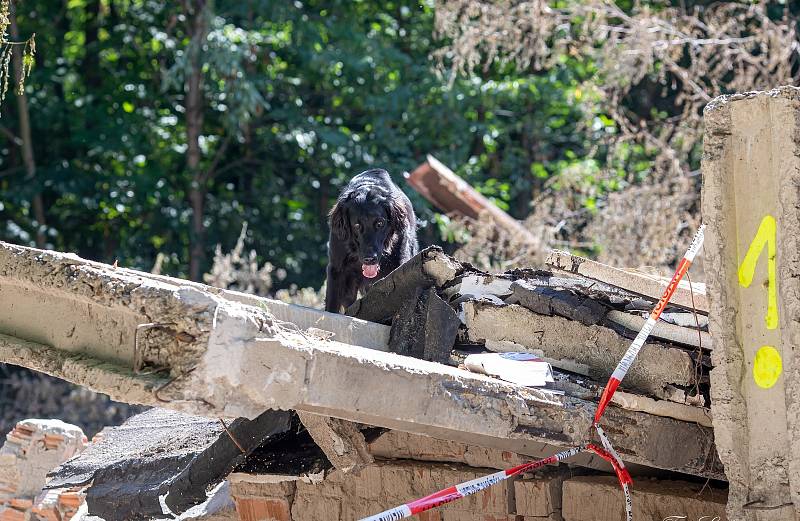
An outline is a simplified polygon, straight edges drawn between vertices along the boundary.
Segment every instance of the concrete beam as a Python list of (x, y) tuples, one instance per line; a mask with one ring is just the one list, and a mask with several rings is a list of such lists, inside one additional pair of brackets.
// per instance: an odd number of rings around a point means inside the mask
[(706, 223), (706, 270), (712, 304), (709, 328), (715, 342), (712, 354), (711, 393), (716, 441), (730, 484), (728, 518), (745, 520), (800, 519), (800, 376), (797, 346), (800, 342), (800, 200), (797, 188), (800, 184), (800, 88), (784, 87), (767, 92), (755, 92), (718, 98), (706, 107), (703, 164), (703, 216)]
[[(291, 323), (303, 331), (312, 328), (332, 332), (336, 341), (382, 350), (388, 350), (390, 327), (382, 325), (240, 292), (225, 290), (190, 281), (112, 266), (79, 258), (75, 255), (22, 247), (0, 241), (0, 305), (5, 312), (0, 317), (0, 332), (8, 332), (12, 336), (30, 338), (24, 334), (14, 335), (13, 331), (32, 331), (32, 337), (50, 345), (68, 350), (77, 345), (105, 345), (102, 350), (117, 342), (121, 348), (129, 348), (133, 339), (126, 336), (115, 338), (104, 337), (104, 331), (113, 330), (99, 327), (105, 319), (99, 300), (94, 294), (97, 288), (107, 285), (111, 293), (127, 287), (129, 291), (144, 283), (142, 290), (131, 294), (143, 296), (144, 306), (137, 307), (137, 301), (119, 300), (113, 303), (117, 320), (123, 320), (128, 324), (146, 323), (148, 297), (144, 293), (169, 293), (178, 287), (193, 288), (221, 297), (226, 300), (266, 309), (278, 320)], [(80, 330), (72, 329), (82, 317), (96, 323), (98, 327), (84, 327)], [(111, 351), (97, 357), (102, 359), (115, 358)], [(78, 284), (76, 276), (85, 275)], [(31, 308), (23, 308), (29, 300)], [(43, 324), (42, 316), (50, 319)]]
[[(7, 345), (17, 343), (32, 353), (33, 361), (8, 349), (0, 350), (0, 360), (42, 369), (54, 375), (77, 382), (122, 401), (149, 404), (201, 415), (254, 418), (267, 409), (294, 409), (402, 431), (528, 454), (538, 452), (540, 445), (565, 446), (581, 443), (592, 422), (594, 402), (514, 385), (444, 365), (337, 342), (278, 320), (267, 308), (241, 304), (195, 285), (181, 286), (176, 279), (152, 278), (138, 272), (78, 261), (71, 256), (4, 245), (0, 248), (0, 308), (9, 311), (0, 318), (0, 328)], [(722, 470), (714, 455), (712, 430), (690, 423), (612, 407), (607, 413), (605, 425), (619, 452), (631, 463), (722, 479)]]

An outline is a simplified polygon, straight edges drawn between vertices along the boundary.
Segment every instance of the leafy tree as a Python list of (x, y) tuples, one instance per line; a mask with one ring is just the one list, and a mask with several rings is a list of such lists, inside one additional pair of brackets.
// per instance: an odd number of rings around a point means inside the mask
[[(172, 7), (152, 0), (71, 0), (29, 0), (18, 14), (21, 33), (38, 33), (39, 57), (26, 91), (30, 114), (31, 154), (36, 166), (35, 178), (26, 177), (22, 147), (12, 140), (0, 146), (0, 239), (42, 245), (121, 265), (149, 269), (161, 253), (164, 272), (198, 279), (210, 266), (209, 254), (219, 242), (229, 251), (245, 221), (249, 223), (248, 245), (287, 274), (274, 287), (320, 285), (324, 277), (328, 210), (341, 187), (357, 172), (377, 165), (388, 169), (402, 187), (402, 178), (431, 152), (517, 218), (526, 217), (536, 196), (571, 177), (592, 184), (600, 164), (587, 158), (598, 137), (615, 130), (615, 123), (604, 111), (591, 81), (597, 71), (594, 62), (562, 50), (554, 67), (535, 71), (508, 63), (493, 63), (479, 73), (449, 77), (438, 74), (432, 56), (450, 41), (434, 38), (436, 12), (432, 4), (407, 1), (374, 2), (345, 0), (292, 2), (187, 0)], [(438, 218), (416, 193), (409, 193), (422, 219), (423, 242), (440, 242)], [(8, 104), (7, 131), (21, 135), (21, 110)], [(35, 198), (40, 196), (43, 215), (37, 217)], [(641, 155), (619, 164), (620, 173)], [(590, 193), (579, 204), (592, 205)], [(613, 189), (614, 178), (601, 181)]]

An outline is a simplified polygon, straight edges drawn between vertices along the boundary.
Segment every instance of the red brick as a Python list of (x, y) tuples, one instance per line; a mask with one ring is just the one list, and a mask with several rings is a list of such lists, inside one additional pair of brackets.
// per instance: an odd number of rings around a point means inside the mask
[(290, 506), (289, 502), (285, 499), (281, 498), (236, 498), (235, 500), (237, 513), (239, 517), (240, 521), (292, 521)]

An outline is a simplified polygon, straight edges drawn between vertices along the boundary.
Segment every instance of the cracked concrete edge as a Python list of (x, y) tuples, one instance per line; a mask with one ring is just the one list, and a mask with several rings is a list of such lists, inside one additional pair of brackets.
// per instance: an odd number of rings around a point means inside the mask
[(464, 266), (460, 263), (447, 255), (442, 251), (438, 250), (434, 250), (430, 256), (423, 261), (423, 271), (433, 280), (436, 287), (441, 287), (451, 281), (460, 273), (464, 270)]
[(345, 472), (357, 471), (364, 466), (373, 463), (374, 459), (370, 453), (363, 435), (355, 423), (336, 418), (300, 411), (298, 415), (302, 423), (316, 443), (323, 451), (331, 463), (337, 468)]
[[(587, 326), (575, 321), (556, 316), (539, 315), (521, 306), (512, 304), (502, 306), (481, 302), (468, 302), (463, 305), (465, 323), (468, 339), (478, 342), (489, 340), (500, 341), (510, 341), (530, 349), (542, 351), (544, 356), (556, 360), (565, 359), (589, 366), (591, 376), (601, 379), (609, 377), (631, 343), (604, 326)], [(668, 384), (683, 385), (693, 385), (694, 363), (687, 351), (648, 342), (644, 347), (628, 373), (624, 384), (661, 397), (661, 392)]]

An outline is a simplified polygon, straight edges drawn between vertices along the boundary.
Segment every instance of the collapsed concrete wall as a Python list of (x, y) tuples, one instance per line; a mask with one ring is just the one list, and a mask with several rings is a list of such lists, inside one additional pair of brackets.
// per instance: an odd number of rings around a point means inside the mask
[(705, 109), (705, 133), (703, 163), (703, 215), (706, 225), (706, 266), (711, 299), (710, 329), (714, 339), (711, 391), (716, 441), (730, 484), (728, 515), (733, 519), (797, 519), (800, 515), (800, 430), (800, 368), (796, 347), (800, 342), (800, 219), (798, 191), (800, 184), (800, 88), (784, 87), (775, 90), (719, 97)]

